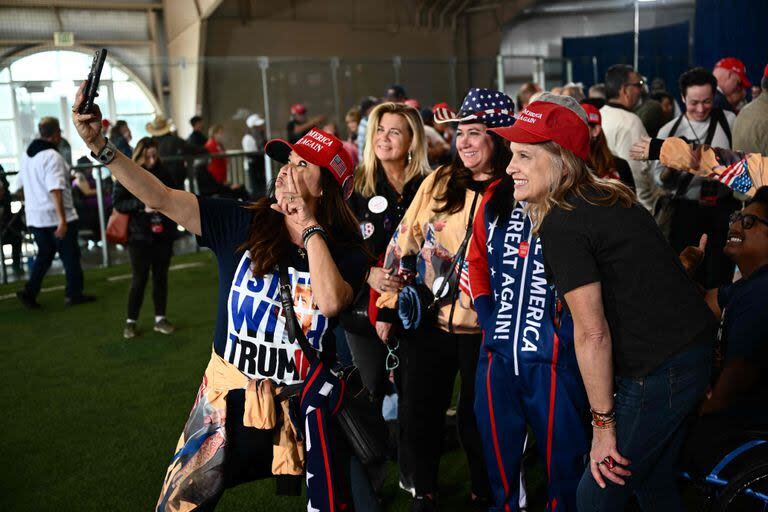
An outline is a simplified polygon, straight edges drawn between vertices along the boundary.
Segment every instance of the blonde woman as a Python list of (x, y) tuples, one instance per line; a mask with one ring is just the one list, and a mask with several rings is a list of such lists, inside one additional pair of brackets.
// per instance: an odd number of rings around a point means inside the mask
[(614, 181), (600, 179), (588, 168), (589, 134), (584, 110), (572, 98), (545, 94), (526, 108), (512, 127), (496, 131), (509, 141), (513, 156), (506, 172), (515, 180), (514, 199), (527, 202), (535, 230), (541, 237), (545, 263), (559, 293), (564, 297), (574, 320), (574, 349), (591, 408), (593, 435), (589, 466), (582, 478), (577, 492), (578, 510), (603, 511), (622, 510), (633, 492), (643, 510), (683, 510), (676, 484), (678, 458), (685, 432), (684, 420), (695, 408), (707, 388), (716, 324), (696, 285), (688, 277), (676, 253), (668, 245), (650, 213), (643, 208), (627, 186)]
[[(350, 199), (350, 205), (360, 222), (360, 226), (367, 248), (380, 262), (370, 270), (367, 280), (368, 287), (358, 299), (358, 305), (364, 303), (367, 309), (371, 289), (374, 301), (383, 291), (399, 291), (404, 281), (396, 274), (380, 267), (389, 241), (429, 169), (423, 123), (418, 111), (406, 105), (388, 102), (376, 106), (369, 116), (363, 163), (356, 172), (355, 191)], [(375, 396), (382, 396), (386, 382), (385, 360), (387, 352), (382, 342), (387, 343), (388, 336), (379, 336), (373, 328), (374, 322), (379, 324), (378, 330), (383, 322), (376, 319), (391, 323), (398, 317), (393, 309), (381, 310), (371, 309), (371, 322), (346, 322), (347, 337), (354, 360), (366, 385)]]
[[(355, 191), (350, 199), (350, 205), (360, 222), (360, 228), (368, 249), (379, 261), (368, 273), (367, 286), (359, 293), (351, 313), (341, 318), (346, 331), (348, 344), (365, 385), (379, 402), (383, 399), (388, 383), (388, 369), (394, 369), (400, 361), (394, 356), (387, 360), (388, 333), (379, 336), (373, 326), (390, 325), (398, 319), (394, 309), (376, 309), (375, 301), (382, 291), (399, 290), (403, 283), (397, 273), (380, 268), (389, 241), (414, 197), (426, 174), (430, 171), (427, 160), (427, 150), (423, 124), (419, 112), (405, 105), (388, 102), (376, 106), (369, 115), (362, 163), (356, 173)], [(384, 469), (382, 464), (368, 469), (374, 491), (380, 491)], [(407, 474), (407, 455), (400, 454), (401, 467)], [(398, 391), (402, 393), (398, 371)]]

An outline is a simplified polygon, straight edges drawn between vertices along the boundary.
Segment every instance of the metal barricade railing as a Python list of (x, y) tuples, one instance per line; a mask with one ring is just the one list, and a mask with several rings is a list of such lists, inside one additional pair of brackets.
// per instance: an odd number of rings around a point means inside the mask
[[(164, 163), (184, 162), (184, 189), (197, 194), (200, 190), (195, 172), (196, 166), (207, 166), (211, 159), (218, 158), (227, 158), (227, 182), (231, 184), (240, 184), (248, 190), (253, 191), (256, 184), (252, 183), (246, 168), (246, 159), (251, 158), (265, 158), (265, 178), (267, 185), (271, 183), (272, 177), (271, 163), (263, 152), (250, 152), (238, 150), (212, 154), (208, 153), (190, 154), (162, 157)], [(102, 163), (88, 163), (73, 166), (69, 169), (73, 174), (79, 171), (90, 169), (95, 183), (98, 220), (98, 243), (101, 253), (101, 267), (110, 267), (110, 254), (106, 234), (108, 210), (105, 200), (105, 180), (110, 176)], [(8, 282), (8, 274), (4, 249), (6, 231), (10, 225), (10, 221), (6, 226), (0, 225), (0, 281), (4, 284)], [(12, 215), (17, 216), (22, 215), (24, 202), (23, 198), (17, 198), (22, 206)], [(7, 176), (17, 176), (19, 171), (3, 171), (0, 175)], [(0, 206), (0, 220), (3, 215), (2, 206)]]

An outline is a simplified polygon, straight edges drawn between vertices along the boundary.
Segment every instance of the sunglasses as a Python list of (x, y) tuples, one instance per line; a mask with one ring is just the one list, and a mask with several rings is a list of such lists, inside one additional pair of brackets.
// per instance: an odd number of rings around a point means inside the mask
[(759, 222), (767, 226), (768, 226), (768, 219), (767, 219), (750, 214), (744, 214), (740, 212), (735, 212), (730, 215), (729, 220), (729, 224), (733, 224), (739, 221), (741, 221), (742, 228), (746, 230), (750, 229), (754, 226), (756, 222)]
[(394, 344), (390, 343), (386, 344), (386, 346), (388, 353), (386, 358), (385, 367), (387, 371), (391, 371), (396, 369), (399, 365), (400, 361), (398, 356), (396, 352), (399, 348), (399, 339), (394, 339)]

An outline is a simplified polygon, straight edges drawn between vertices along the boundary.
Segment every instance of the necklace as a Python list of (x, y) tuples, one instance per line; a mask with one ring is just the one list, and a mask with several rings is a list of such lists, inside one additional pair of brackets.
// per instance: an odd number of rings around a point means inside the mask
[(696, 139), (696, 143), (701, 145), (701, 141), (698, 135), (692, 125), (689, 118), (688, 119), (687, 114), (685, 117), (688, 124)]
[(304, 248), (299, 247), (298, 250), (298, 255), (303, 259), (307, 258), (306, 257), (306, 252)]

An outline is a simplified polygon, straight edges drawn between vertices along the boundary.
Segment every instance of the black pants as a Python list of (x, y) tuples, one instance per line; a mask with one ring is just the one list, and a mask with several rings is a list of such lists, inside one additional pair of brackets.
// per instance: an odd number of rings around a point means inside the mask
[(457, 412), (459, 438), (468, 459), (472, 493), (482, 497), (490, 497), (489, 484), (484, 461), (481, 441), (473, 411), (475, 374), (481, 339), (481, 334), (450, 334), (436, 327), (429, 327), (403, 340), (400, 348), (407, 353), (405, 394), (400, 398), (399, 420), (405, 422), (403, 440), (410, 457), (409, 465), (413, 475), (413, 482), (417, 495), (436, 494), (439, 463), (442, 450), (445, 415), (450, 404), (457, 372), (461, 373), (461, 384)]
[(127, 318), (131, 320), (137, 320), (142, 305), (144, 294), (150, 271), (152, 272), (153, 287), (152, 292), (155, 311), (155, 316), (164, 316), (166, 312), (168, 289), (168, 271), (172, 253), (173, 241), (141, 244), (137, 243), (128, 245), (132, 275), (132, 279), (129, 294)]

